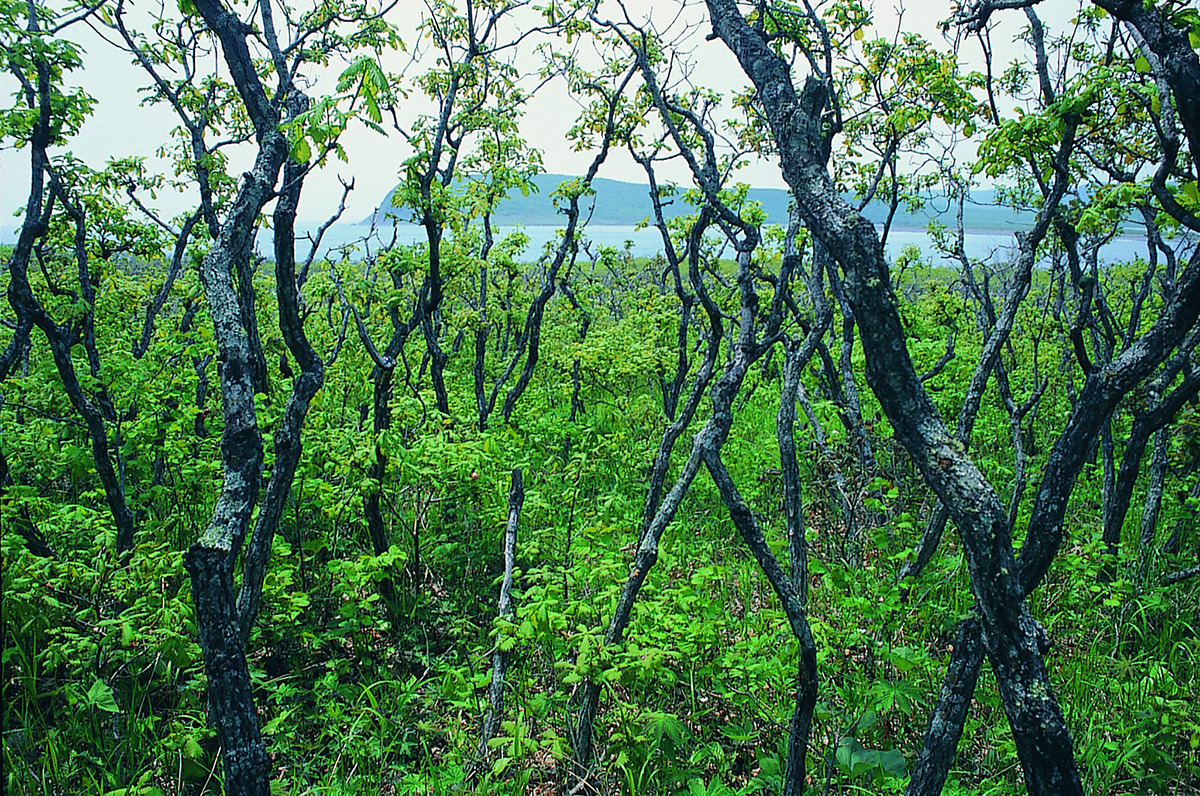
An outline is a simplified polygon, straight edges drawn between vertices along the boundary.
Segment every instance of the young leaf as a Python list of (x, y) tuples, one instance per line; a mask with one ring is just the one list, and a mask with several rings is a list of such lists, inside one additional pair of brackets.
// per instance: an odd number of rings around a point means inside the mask
[(119, 713), (120, 709), (116, 702), (112, 688), (102, 680), (97, 678), (92, 686), (87, 693), (86, 698), (88, 704), (101, 710), (112, 713)]

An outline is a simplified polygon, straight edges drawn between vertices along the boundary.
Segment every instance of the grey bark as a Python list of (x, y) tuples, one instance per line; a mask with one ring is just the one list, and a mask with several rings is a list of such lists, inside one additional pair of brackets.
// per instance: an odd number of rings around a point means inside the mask
[[(516, 540), (521, 511), (525, 495), (521, 468), (513, 468), (508, 495), (508, 512), (503, 544), (504, 558), (504, 573), (498, 600), (498, 617), (510, 621), (514, 614), (512, 595)], [(492, 678), (489, 690), (489, 709), (483, 725), (479, 751), (481, 756), (486, 755), (488, 742), (497, 735), (503, 715), (504, 705), (503, 696), (508, 657), (498, 637), (492, 656)]]
[(917, 759), (913, 767), (906, 792), (907, 796), (936, 796), (942, 792), (946, 776), (951, 767), (973, 697), (984, 656), (978, 619), (973, 616), (959, 623), (951, 653), (951, 659)]
[(1167, 467), (1167, 457), (1169, 437), (1167, 429), (1163, 428), (1155, 433), (1150, 465), (1149, 482), (1143, 508), (1138, 554), (1139, 558), (1138, 574), (1140, 582), (1145, 582), (1155, 553), (1154, 543), (1162, 501)]

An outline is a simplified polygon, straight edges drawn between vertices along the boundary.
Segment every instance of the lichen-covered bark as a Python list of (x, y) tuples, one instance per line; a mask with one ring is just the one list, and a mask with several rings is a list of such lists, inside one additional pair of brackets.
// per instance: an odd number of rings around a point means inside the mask
[(1186, 23), (1172, 24), (1171, 11), (1166, 7), (1135, 0), (1093, 0), (1094, 4), (1104, 9), (1117, 18), (1134, 26), (1145, 40), (1147, 46), (1158, 58), (1175, 101), (1175, 110), (1193, 154), (1200, 152), (1200, 91), (1195, 90), (1200, 83), (1200, 59), (1190, 43)]
[(245, 39), (253, 31), (218, 0), (196, 0), (195, 7), (210, 30), (218, 37), (230, 75), (255, 126), (258, 148), (252, 169), (244, 174), (230, 209), (200, 267), (200, 276), (214, 327), (224, 426), (220, 445), (224, 479), (210, 523), (186, 555), (209, 688), (209, 716), (221, 744), (226, 794), (268, 794), (269, 765), (257, 720), (232, 581), (233, 566), (241, 550), (256, 505), (263, 467), (263, 446), (254, 403), (256, 362), (261, 355), (261, 345), (256, 355), (244, 317), (242, 300), (233, 277), (250, 260), (256, 219), (270, 198), (289, 148), (278, 126), (278, 113), (265, 96)]
[[(812, 355), (823, 324), (810, 332), (805, 342), (789, 343), (786, 353), (777, 422), (777, 435), (784, 492), (784, 509), (787, 532), (790, 570), (787, 588), (782, 583), (782, 572), (765, 542), (752, 513), (748, 513), (750, 522), (740, 519), (739, 531), (754, 553), (782, 603), (800, 647), (795, 702), (790, 723), (784, 781), (784, 796), (799, 796), (804, 790), (806, 775), (806, 757), (818, 691), (817, 648), (807, 619), (808, 573), (801, 481), (795, 445), (796, 400), (801, 374)], [(734, 504), (736, 492), (727, 486), (722, 489), (722, 495), (728, 507)]]

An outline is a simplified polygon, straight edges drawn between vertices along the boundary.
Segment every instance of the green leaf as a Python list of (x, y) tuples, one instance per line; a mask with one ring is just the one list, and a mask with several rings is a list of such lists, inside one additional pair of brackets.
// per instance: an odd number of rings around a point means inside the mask
[(311, 155), (311, 149), (306, 138), (300, 136), (292, 146), (291, 151), (291, 156), (293, 160), (299, 163), (307, 163)]
[(868, 750), (853, 736), (844, 736), (839, 743), (835, 755), (837, 764), (852, 776), (870, 773), (879, 779), (886, 776), (901, 778), (907, 776), (906, 764), (902, 753), (896, 750)]
[(112, 688), (102, 680), (97, 678), (85, 697), (88, 704), (101, 710), (113, 713), (119, 713), (120, 709), (116, 702)]
[(1188, 200), (1196, 205), (1200, 205), (1200, 187), (1198, 187), (1197, 181), (1191, 181), (1184, 184), (1181, 189), (1183, 194)]
[(897, 778), (903, 778), (907, 776), (907, 771), (905, 759), (901, 751), (893, 750), (880, 751), (876, 753), (880, 767), (888, 774)]
[(203, 749), (194, 736), (188, 736), (183, 747), (182, 753), (186, 758), (193, 759), (200, 759), (203, 755)]

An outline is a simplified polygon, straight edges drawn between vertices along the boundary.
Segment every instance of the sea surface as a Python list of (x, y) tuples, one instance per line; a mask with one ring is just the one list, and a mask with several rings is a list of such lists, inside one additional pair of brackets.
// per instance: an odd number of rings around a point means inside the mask
[[(328, 229), (321, 241), (317, 257), (336, 256), (359, 260), (392, 241), (392, 228), (373, 230), (367, 224), (337, 224)], [(635, 257), (652, 257), (662, 252), (662, 240), (657, 230), (620, 226), (591, 225), (584, 229), (585, 248), (595, 252), (601, 247), (627, 248)], [(969, 258), (1000, 264), (1010, 260), (1016, 249), (1015, 231), (989, 230), (966, 232), (965, 247)], [(956, 265), (937, 251), (926, 230), (911, 228), (896, 228), (891, 231), (887, 243), (888, 256), (895, 259), (909, 246), (917, 247), (923, 259), (936, 265)], [(548, 246), (557, 245), (561, 227), (533, 225), (514, 228), (499, 228), (496, 232), (497, 240), (514, 229), (520, 229), (530, 238), (522, 259), (532, 261), (538, 259)], [(1107, 262), (1127, 262), (1136, 257), (1146, 258), (1145, 240), (1134, 237), (1115, 238), (1101, 251), (1101, 260)], [(398, 244), (409, 245), (424, 241), (424, 228), (414, 225), (397, 225), (394, 238)], [(9, 227), (0, 229), (0, 244), (15, 244), (17, 229)], [(269, 237), (260, 233), (259, 250), (263, 256), (270, 257)], [(303, 259), (308, 253), (308, 245), (302, 239), (297, 246), (297, 257)], [(299, 236), (315, 233), (317, 225), (301, 225), (298, 230)]]
[[(599, 247), (614, 247), (620, 250), (628, 249), (635, 257), (652, 257), (662, 252), (662, 239), (657, 229), (639, 229), (628, 226), (590, 225), (584, 230), (583, 236), (593, 252), (598, 252)], [(331, 226), (322, 240), (320, 252), (322, 256), (339, 247), (352, 247), (348, 252), (351, 259), (361, 259), (368, 250), (377, 251), (382, 243), (391, 242), (393, 229), (378, 230), (368, 244), (362, 241), (372, 232), (368, 224)], [(999, 264), (1011, 259), (1016, 249), (1015, 229), (1011, 231), (994, 230), (967, 232), (965, 236), (965, 250), (969, 258), (989, 261)], [(896, 259), (907, 247), (914, 246), (920, 250), (922, 258), (936, 265), (957, 265), (938, 252), (927, 232), (923, 229), (895, 228), (889, 234), (886, 247), (889, 257)], [(1138, 257), (1146, 257), (1145, 240), (1133, 237), (1120, 237), (1105, 246), (1101, 253), (1101, 260), (1107, 262), (1126, 262)], [(549, 245), (557, 245), (561, 227), (547, 226), (524, 226), (518, 228), (530, 238), (523, 260), (535, 261)], [(400, 244), (413, 244), (425, 241), (424, 228), (414, 225), (396, 225), (396, 241)], [(497, 241), (514, 228), (498, 228), (495, 233)], [(306, 246), (299, 246), (298, 255), (307, 254)], [(306, 227), (300, 234), (315, 231), (315, 227)]]

